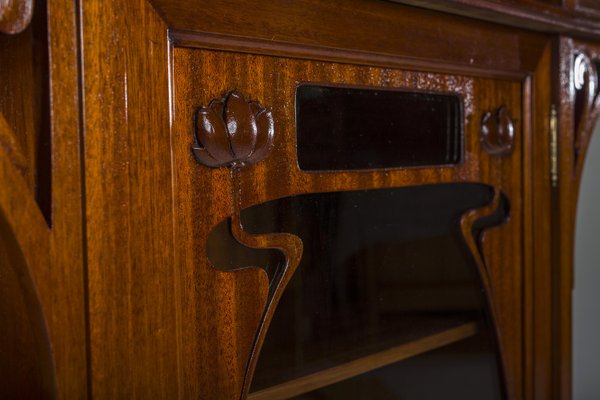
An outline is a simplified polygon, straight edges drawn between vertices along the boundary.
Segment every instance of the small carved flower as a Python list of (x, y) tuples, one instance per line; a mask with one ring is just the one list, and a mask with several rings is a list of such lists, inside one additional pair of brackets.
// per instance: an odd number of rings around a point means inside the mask
[(246, 101), (240, 93), (233, 91), (228, 93), (220, 100), (212, 100), (207, 107), (202, 107), (197, 111), (195, 125), (196, 133), (195, 142), (192, 150), (197, 160), (203, 164), (211, 167), (234, 166), (242, 166), (256, 163), (265, 158), (273, 146), (274, 128), (272, 113), (256, 102)]

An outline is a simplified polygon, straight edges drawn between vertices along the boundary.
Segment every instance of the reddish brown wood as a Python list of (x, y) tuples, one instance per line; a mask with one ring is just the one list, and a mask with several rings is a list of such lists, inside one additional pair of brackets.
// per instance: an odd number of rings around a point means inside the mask
[[(15, 297), (15, 310), (22, 310), (18, 302), (28, 305), (27, 317), (32, 323), (28, 326), (21, 324), (15, 315), (4, 314), (3, 326), (14, 323), (18, 329), (9, 332), (13, 340), (31, 335), (38, 344), (45, 341), (51, 347), (50, 360), (42, 350), (30, 362), (36, 363), (42, 371), (43, 380), (39, 381), (36, 374), (32, 374), (29, 382), (20, 381), (22, 388), (31, 387), (33, 398), (60, 398), (85, 397), (87, 392), (83, 254), (79, 138), (79, 117), (76, 17), (73, 1), (50, 2), (43, 12), (48, 22), (41, 27), (47, 29), (50, 76), (32, 73), (45, 61), (33, 56), (31, 29), (14, 36), (1, 36), (3, 49), (9, 48), (14, 57), (2, 58), (3, 71), (14, 73), (1, 76), (2, 87), (0, 104), (7, 123), (1, 126), (3, 138), (12, 136), (17, 144), (1, 148), (0, 182), (8, 190), (1, 190), (0, 211), (3, 220), (2, 239), (5, 246), (9, 243), (10, 251), (2, 254), (1, 268), (11, 268), (21, 277), (19, 293), (9, 290)], [(52, 135), (53, 160), (51, 167), (46, 165), (46, 177), (54, 182), (51, 193), (52, 217), (51, 228), (36, 199), (33, 184), (34, 176), (38, 184), (44, 185), (37, 170), (38, 162), (36, 145), (40, 136), (32, 123), (44, 112), (48, 114)], [(51, 88), (47, 102), (39, 100), (40, 88), (45, 83)], [(19, 145), (26, 168), (24, 173), (14, 156)], [(32, 349), (41, 348), (36, 344)]]
[(550, 179), (551, 164), (550, 159), (550, 115), (553, 102), (552, 86), (547, 83), (552, 81), (552, 45), (548, 43), (535, 73), (532, 77), (529, 88), (531, 95), (528, 108), (530, 112), (527, 121), (532, 133), (528, 141), (528, 149), (524, 158), (525, 170), (530, 172), (525, 174), (526, 190), (524, 199), (526, 207), (526, 220), (524, 240), (524, 247), (527, 255), (524, 273), (526, 282), (525, 322), (527, 331), (525, 344), (526, 354), (526, 364), (531, 366), (527, 370), (526, 381), (527, 385), (526, 398), (547, 399), (553, 397), (552, 386), (553, 379), (552, 370), (552, 356), (553, 352), (552, 333), (552, 228), (552, 214), (551, 205), (552, 191)]
[(32, 24), (18, 35), (0, 34), (0, 51), (2, 55), (0, 59), (0, 113), (11, 132), (11, 137), (4, 136), (2, 140), (10, 149), (14, 162), (23, 175), (32, 192), (36, 191), (38, 181), (44, 189), (43, 178), (38, 179), (41, 167), (46, 170), (50, 169), (47, 164), (41, 166), (39, 157), (42, 142), (47, 142), (49, 137), (49, 113), (48, 70), (49, 65), (48, 52), (48, 37), (46, 17), (46, 10), (39, 3)]
[(259, 162), (268, 155), (273, 146), (274, 129), (271, 111), (264, 108), (256, 101), (246, 101), (240, 93), (233, 91), (228, 93), (222, 100), (212, 100), (207, 107), (202, 107), (196, 112), (195, 121), (195, 133), (196, 141), (192, 149), (197, 160), (201, 163), (210, 167), (231, 166), (233, 171), (245, 166)]
[[(492, 22), (498, 22), (516, 27), (526, 26), (530, 29), (543, 32), (551, 32), (557, 34), (565, 34), (577, 36), (586, 36), (592, 38), (598, 38), (600, 34), (598, 27), (598, 14), (590, 13), (590, 9), (580, 7), (570, 2), (579, 0), (558, 0), (522, 0), (516, 1), (504, 0), (452, 0), (448, 1), (424, 0), (393, 0), (399, 3), (413, 5), (457, 14), (485, 20)], [(582, 0), (585, 1), (594, 2), (594, 0)]]
[(26, 29), (27, 25), (30, 23), (33, 13), (33, 0), (3, 0), (0, 4), (0, 33), (16, 34), (21, 32)]
[(482, 147), (491, 155), (502, 156), (510, 154), (514, 145), (515, 135), (514, 121), (513, 121), (509, 111), (504, 107), (501, 107), (493, 113), (488, 112), (482, 117), (480, 139)]
[(598, 105), (596, 101), (598, 90), (590, 87), (594, 80), (587, 78), (583, 80), (584, 90), (591, 100), (586, 111), (580, 112), (575, 108), (575, 92), (577, 75), (576, 66), (577, 55), (583, 54), (591, 60), (599, 59), (600, 49), (596, 43), (578, 42), (568, 38), (562, 38), (559, 45), (560, 63), (560, 85), (557, 90), (560, 101), (559, 117), (560, 117), (559, 189), (554, 201), (556, 230), (554, 234), (556, 282), (554, 316), (555, 322), (554, 329), (556, 352), (554, 356), (556, 391), (560, 397), (566, 399), (570, 398), (572, 389), (572, 326), (572, 290), (574, 286), (574, 241), (575, 223), (580, 181), (587, 148), (599, 115)]
[[(331, 3), (312, 0), (263, 2), (255, 4), (251, 14), (247, 12), (244, 0), (235, 0), (224, 3), (217, 0), (206, 1), (202, 7), (195, 7), (195, 2), (173, 2), (166, 0), (158, 0), (153, 3), (170, 28), (170, 34), (175, 42), (187, 46), (206, 46), (207, 41), (212, 48), (253, 48), (252, 53), (256, 53), (256, 48), (281, 55), (292, 55), (310, 59), (327, 57), (331, 61), (348, 61), (348, 50), (352, 50), (361, 62), (381, 66), (384, 61), (397, 63), (400, 58), (405, 65), (434, 67), (441, 60), (450, 67), (475, 68), (497, 74), (522, 73), (535, 67), (543, 37), (523, 31), (518, 34), (512, 29), (496, 26), (466, 18), (460, 18), (377, 0), (339, 2), (333, 7)], [(345, 18), (338, 18), (341, 12)], [(248, 47), (248, 39), (253, 43)]]
[[(442, 91), (455, 90), (466, 97), (467, 121), (479, 121), (485, 109), (496, 109), (502, 100), (515, 106), (516, 114), (520, 108), (520, 83), (430, 74), (420, 74), (387, 69), (370, 68), (265, 57), (240, 55), (235, 53), (174, 49), (175, 78), (174, 90), (178, 95), (175, 105), (174, 142), (177, 177), (176, 196), (179, 209), (176, 230), (190, 231), (198, 219), (210, 214), (212, 222), (207, 224), (190, 239), (177, 235), (180, 253), (192, 258), (188, 261), (189, 281), (206, 281), (216, 274), (207, 269), (203, 248), (197, 245), (203, 243), (212, 226), (229, 214), (228, 176), (224, 173), (194, 166), (186, 147), (190, 144), (189, 125), (198, 104), (204, 104), (217, 94), (234, 87), (267, 104), (272, 104), (276, 130), (275, 145), (272, 155), (262, 162), (242, 172), (242, 207), (271, 199), (299, 193), (409, 185), (415, 183), (465, 181), (475, 180), (495, 184), (500, 182), (502, 169), (520, 171), (521, 145), (516, 144), (513, 156), (503, 160), (483, 155), (479, 147), (479, 127), (477, 122), (468, 125), (467, 162), (455, 168), (431, 168), (374, 172), (302, 173), (296, 166), (293, 131), (293, 109), (290, 104), (296, 82), (311, 81), (392, 87), (407, 87)], [(511, 217), (511, 223), (498, 230), (506, 232), (499, 236), (486, 238), (486, 246), (498, 245), (512, 231), (516, 240), (510, 257), (489, 260), (493, 279), (499, 279), (504, 287), (498, 291), (508, 296), (498, 301), (500, 310), (506, 313), (507, 346), (513, 356), (508, 358), (511, 384), (520, 389), (521, 375), (520, 334), (514, 316), (520, 314), (521, 281), (517, 279), (503, 279), (499, 276), (511, 276), (521, 268), (519, 260), (521, 252), (519, 242), (520, 217), (519, 201), (512, 205), (515, 217)], [(210, 390), (216, 384), (207, 377), (200, 380), (199, 388), (215, 395), (234, 385), (235, 380)], [(519, 179), (513, 177), (510, 184), (503, 180), (502, 187), (512, 199), (520, 189)], [(239, 75), (225, 76), (223, 80), (209, 79), (219, 70), (232, 70), (247, 71)], [(186, 304), (208, 305), (208, 295), (197, 292), (202, 298), (195, 300), (184, 300)], [(261, 310), (259, 305), (251, 305), (249, 296), (237, 305)], [(201, 353), (205, 357), (213, 357), (215, 349), (205, 348)], [(204, 376), (202, 370), (190, 371), (191, 376)], [(191, 247), (187, 252), (181, 250), (186, 239)], [(255, 328), (249, 325), (246, 336), (251, 337)], [(184, 321), (192, 321), (193, 315), (183, 315)], [(188, 199), (205, 199), (190, 203)], [(280, 171), (275, 176), (268, 171)], [(519, 142), (523, 139), (518, 128)], [(211, 210), (207, 212), (205, 207), (210, 204)], [(237, 356), (243, 358), (238, 347)], [(275, 71), (287, 71), (284, 75)], [(521, 119), (520, 112), (514, 117)]]
[[(270, 293), (267, 275), (256, 267), (224, 273), (209, 264), (204, 244), (212, 227), (232, 216), (235, 237), (250, 246), (280, 248), (287, 252), (290, 273), (300, 257), (300, 244), (294, 236), (253, 236), (244, 231), (238, 218), (240, 209), (285, 196), (307, 193), (397, 187), (431, 183), (482, 182), (507, 195), (511, 214), (504, 225), (486, 232), (480, 249), (468, 238), (491, 296), (504, 359), (509, 399), (570, 399), (570, 302), (574, 219), (579, 178), (591, 132), (599, 110), (597, 94), (590, 90), (584, 118), (577, 115), (571, 78), (576, 54), (585, 54), (590, 61), (600, 57), (598, 15), (591, 1), (407, 0), (402, 3), (438, 9), (434, 11), (378, 0), (219, 1), (121, 0), (71, 2), (49, 1), (45, 18), (35, 13), (32, 26), (15, 35), (0, 34), (0, 182), (5, 190), (0, 191), (0, 274), (7, 276), (0, 305), (0, 317), (12, 326), (1, 348), (31, 348), (38, 352), (12, 353), (11, 358), (24, 360), (32, 374), (3, 369), (1, 379), (29, 380), (32, 397), (85, 398), (183, 398), (238, 399), (246, 394), (264, 333), (289, 275)], [(294, 89), (299, 82), (310, 82), (460, 93), (465, 101), (465, 157), (461, 165), (369, 171), (306, 172), (299, 170), (295, 148)], [(215, 153), (211, 142), (232, 145), (217, 117), (206, 118), (218, 134), (198, 132), (198, 109), (236, 89), (248, 100), (258, 100), (271, 114), (252, 104), (236, 117), (256, 127), (256, 134), (243, 135), (228, 153)], [(481, 118), (505, 106), (514, 124), (514, 144), (500, 156), (487, 154), (479, 141)], [(557, 104), (560, 125), (558, 187), (551, 181), (550, 113), (552, 102)], [(192, 147), (207, 149), (215, 161), (212, 169), (195, 161)], [(253, 162), (234, 173), (234, 189), (228, 165), (235, 159)], [(34, 45), (43, 32), (48, 58)], [(593, 63), (583, 81), (593, 81)], [(3, 24), (9, 14), (0, 14)]]

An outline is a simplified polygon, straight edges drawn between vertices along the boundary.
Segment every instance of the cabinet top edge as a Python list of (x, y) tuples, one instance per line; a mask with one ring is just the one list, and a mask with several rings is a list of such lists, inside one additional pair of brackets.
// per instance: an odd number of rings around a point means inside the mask
[(556, 5), (533, 0), (525, 0), (513, 1), (509, 3), (496, 0), (387, 0), (392, 2), (408, 6), (413, 6), (496, 23), (514, 27), (525, 28), (535, 31), (551, 34), (557, 34), (592, 39), (600, 39), (600, 11), (592, 10), (578, 5), (574, 2), (562, 1), (563, 5)]

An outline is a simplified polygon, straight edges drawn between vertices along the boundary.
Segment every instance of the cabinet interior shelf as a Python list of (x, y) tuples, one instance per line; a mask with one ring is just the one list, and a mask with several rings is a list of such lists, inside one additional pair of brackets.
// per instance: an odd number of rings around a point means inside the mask
[(430, 351), (473, 336), (478, 332), (478, 324), (474, 322), (468, 322), (463, 324), (439, 331), (382, 351), (311, 374), (270, 387), (252, 393), (248, 396), (248, 400), (279, 400), (288, 399), (353, 377), (390, 364)]

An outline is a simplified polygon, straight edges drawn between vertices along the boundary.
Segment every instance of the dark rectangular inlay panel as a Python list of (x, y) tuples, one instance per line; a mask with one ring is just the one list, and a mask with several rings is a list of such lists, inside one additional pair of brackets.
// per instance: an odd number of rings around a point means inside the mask
[(462, 98), (454, 94), (393, 90), (378, 88), (354, 88), (304, 84), (297, 87), (296, 100), (297, 148), (299, 167), (305, 171), (373, 169), (456, 164), (461, 161), (463, 149), (463, 111)]

